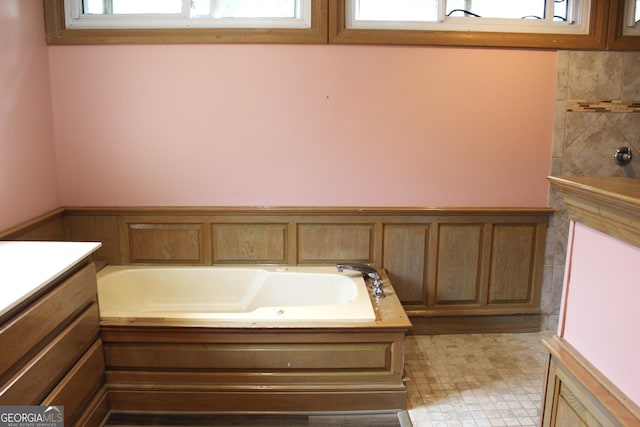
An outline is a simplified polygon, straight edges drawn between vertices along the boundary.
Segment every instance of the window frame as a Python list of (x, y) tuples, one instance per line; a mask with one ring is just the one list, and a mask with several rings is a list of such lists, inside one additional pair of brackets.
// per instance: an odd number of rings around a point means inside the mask
[(311, 0), (311, 22), (310, 28), (237, 28), (232, 27), (184, 28), (94, 28), (67, 28), (65, 18), (65, 0), (44, 0), (47, 43), (51, 45), (78, 44), (146, 44), (213, 43), (268, 43), (272, 44), (285, 43), (314, 43), (325, 44), (328, 40), (328, 0)]
[(334, 44), (430, 45), (435, 46), (456, 46), (559, 49), (639, 49), (640, 37), (623, 35), (624, 0), (591, 0), (588, 34), (576, 34), (467, 31), (419, 30), (384, 30), (350, 29), (345, 27), (346, 0), (311, 0), (311, 28), (176, 28), (154, 29), (72, 29), (65, 26), (64, 0), (44, 0), (47, 43), (53, 45), (96, 44), (191, 44), (195, 43)]
[(330, 1), (329, 20), (329, 43), (338, 44), (391, 44), (414, 45), (459, 46), (492, 47), (552, 48), (557, 49), (602, 49), (606, 46), (607, 0), (591, 0), (591, 6), (589, 16), (588, 33), (582, 34), (506, 32), (474, 31), (420, 30), (386, 29), (366, 29), (346, 28), (346, 0)]
[(626, 14), (627, 13), (626, 2), (636, 0), (620, 0), (618, 1), (612, 1), (610, 6), (608, 28), (608, 38), (607, 47), (613, 50), (640, 50), (640, 34), (626, 33), (624, 31), (626, 24), (627, 17)]

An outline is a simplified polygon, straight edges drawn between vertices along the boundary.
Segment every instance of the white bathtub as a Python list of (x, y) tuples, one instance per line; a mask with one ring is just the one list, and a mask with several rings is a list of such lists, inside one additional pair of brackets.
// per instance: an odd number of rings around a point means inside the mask
[(365, 282), (359, 273), (351, 272), (338, 273), (335, 267), (293, 267), (269, 268), (255, 267), (107, 266), (98, 273), (98, 294), (100, 313), (102, 320), (131, 319), (191, 319), (239, 322), (321, 321), (326, 322), (375, 321), (376, 317)]

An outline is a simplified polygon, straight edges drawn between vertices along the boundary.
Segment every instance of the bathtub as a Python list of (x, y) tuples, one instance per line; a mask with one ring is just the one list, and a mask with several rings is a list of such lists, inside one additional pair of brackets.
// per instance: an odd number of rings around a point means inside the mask
[(376, 315), (366, 283), (358, 272), (337, 272), (335, 267), (219, 267), (181, 266), (107, 266), (98, 273), (98, 296), (101, 320), (131, 319), (160, 319), (164, 320), (191, 319), (226, 322), (371, 322), (376, 320)]

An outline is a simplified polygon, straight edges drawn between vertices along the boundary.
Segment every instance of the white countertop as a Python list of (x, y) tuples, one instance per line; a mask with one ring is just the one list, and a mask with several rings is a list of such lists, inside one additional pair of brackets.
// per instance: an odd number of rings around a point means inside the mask
[(52, 282), (62, 275), (66, 270), (92, 253), (102, 245), (98, 242), (52, 242), (30, 241), (0, 241), (0, 317), (24, 300)]

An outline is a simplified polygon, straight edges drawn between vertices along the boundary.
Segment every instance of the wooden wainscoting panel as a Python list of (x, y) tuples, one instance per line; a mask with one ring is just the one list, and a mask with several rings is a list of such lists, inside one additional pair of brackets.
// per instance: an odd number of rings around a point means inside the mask
[(298, 225), (298, 264), (326, 264), (347, 261), (367, 263), (373, 263), (374, 243), (374, 233), (375, 223), (360, 224), (356, 223), (306, 223)]
[(126, 260), (125, 264), (164, 264), (168, 263), (181, 264), (209, 264), (210, 254), (205, 223), (201, 222), (190, 223), (184, 218), (175, 222), (139, 222), (135, 219), (131, 222), (125, 218), (124, 223), (125, 232), (122, 246)]
[(441, 224), (438, 229), (437, 273), (435, 295), (437, 305), (466, 304), (479, 304), (481, 279), (480, 272), (482, 260), (482, 251), (484, 228), (483, 224)]
[(59, 208), (44, 214), (29, 221), (25, 222), (6, 230), (0, 230), (0, 239), (5, 240), (31, 240), (54, 241), (60, 241), (65, 239), (63, 216), (64, 212), (62, 208)]
[(240, 223), (226, 224), (212, 224), (213, 264), (238, 263), (265, 263), (288, 264), (288, 223), (274, 223)]
[(277, 343), (259, 344), (163, 344), (119, 344), (109, 343), (104, 346), (107, 366), (112, 370), (120, 368), (158, 370), (158, 369), (185, 370), (194, 369), (202, 372), (206, 370), (220, 371), (224, 370), (249, 372), (282, 371), (291, 371), (295, 372), (314, 371), (323, 372), (327, 370), (378, 370), (386, 372), (391, 371), (390, 360), (391, 346), (389, 342), (379, 343), (337, 343), (299, 344), (291, 343), (281, 344)]
[[(219, 265), (242, 264), (325, 265), (341, 262), (360, 262), (387, 269), (405, 308), (414, 316), (432, 317), (436, 316), (455, 317), (535, 314), (539, 313), (547, 222), (552, 210), (547, 208), (475, 208), (275, 207), (271, 208), (237, 207), (104, 207), (100, 208), (69, 208), (64, 210), (65, 235), (74, 240), (101, 240), (103, 245), (97, 256), (100, 261), (102, 257), (110, 264), (160, 264)], [(118, 231), (114, 231), (112, 218), (118, 218)]]
[(426, 289), (425, 278), (427, 270), (426, 261), (428, 257), (428, 247), (430, 228), (428, 224), (385, 224), (383, 234), (383, 266), (394, 286), (395, 291), (404, 303), (409, 304), (426, 305)]
[(65, 239), (71, 241), (98, 241), (102, 242), (102, 247), (95, 252), (95, 259), (103, 262), (107, 264), (120, 264), (120, 252), (119, 225), (118, 216), (114, 215), (75, 215), (69, 214), (64, 216)]
[(550, 352), (542, 412), (542, 427), (591, 426), (640, 426), (640, 408), (568, 343), (562, 338), (555, 336), (542, 339), (544, 344)]
[(491, 270), (489, 284), (488, 304), (531, 303), (532, 294), (537, 224), (494, 224), (493, 229), (493, 235), (491, 251)]

